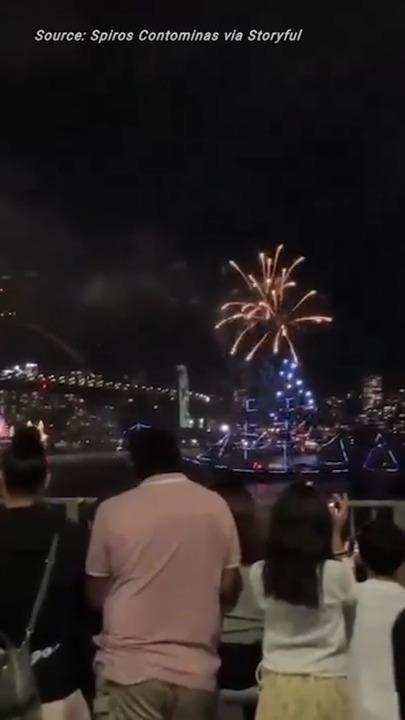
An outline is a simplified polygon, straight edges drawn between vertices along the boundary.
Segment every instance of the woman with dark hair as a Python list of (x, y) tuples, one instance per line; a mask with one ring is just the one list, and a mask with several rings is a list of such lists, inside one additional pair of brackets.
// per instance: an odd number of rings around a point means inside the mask
[(290, 485), (275, 502), (271, 515), (269, 534), (265, 561), (256, 563), (251, 570), (251, 581), (258, 603), (265, 613), (265, 625), (261, 671), (261, 690), (256, 720), (347, 720), (351, 717), (347, 684), (346, 654), (356, 599), (355, 581), (352, 569), (344, 560), (345, 555), (342, 531), (347, 519), (347, 498), (337, 498), (331, 509), (311, 484)]
[(16, 431), (11, 443), (4, 451), (1, 461), (1, 487), (4, 506), (0, 510), (0, 629), (17, 648), (23, 642), (30, 616), (53, 541), (57, 537), (57, 548), (44, 601), (30, 643), (31, 660), (36, 678), (42, 709), (43, 720), (64, 720), (71, 718), (87, 720), (89, 712), (80, 689), (88, 692), (91, 673), (90, 657), (86, 654), (89, 648), (85, 625), (87, 619), (84, 601), (84, 570), (86, 543), (79, 526), (65, 520), (61, 513), (42, 502), (48, 474), (47, 458), (38, 431), (34, 428), (25, 427)]

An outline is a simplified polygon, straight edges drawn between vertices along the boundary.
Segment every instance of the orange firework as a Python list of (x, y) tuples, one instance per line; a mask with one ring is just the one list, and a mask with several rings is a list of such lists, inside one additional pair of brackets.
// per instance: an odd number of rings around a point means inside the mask
[[(303, 261), (305, 257), (299, 257), (288, 267), (280, 267), (280, 261), (283, 245), (278, 245), (274, 258), (263, 253), (259, 254), (260, 266), (260, 277), (245, 273), (235, 261), (230, 261), (230, 266), (238, 272), (249, 290), (250, 297), (245, 300), (228, 302), (220, 308), (222, 318), (215, 326), (216, 330), (232, 322), (238, 326), (238, 332), (231, 348), (231, 355), (235, 355), (242, 345), (249, 342), (249, 350), (245, 357), (248, 363), (262, 347), (269, 344), (274, 354), (278, 354), (281, 344), (286, 345), (296, 363), (298, 359), (292, 339), (293, 332), (301, 325), (308, 323), (328, 323), (332, 321), (331, 317), (320, 315), (302, 314), (305, 304), (317, 294), (315, 290), (306, 293), (297, 299), (292, 299), (293, 289), (297, 286), (292, 274)], [(258, 331), (260, 336), (257, 341)]]

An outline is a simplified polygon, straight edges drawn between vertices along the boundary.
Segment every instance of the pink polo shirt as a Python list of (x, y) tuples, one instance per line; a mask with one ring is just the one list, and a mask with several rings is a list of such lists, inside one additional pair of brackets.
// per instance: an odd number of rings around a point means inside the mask
[(154, 475), (136, 488), (101, 504), (96, 515), (87, 561), (87, 573), (92, 576), (111, 577), (111, 589), (104, 606), (103, 632), (99, 640), (105, 678), (121, 684), (134, 684), (151, 678), (191, 688), (214, 689), (219, 662), (217, 651), (221, 628), (220, 587), (223, 569), (240, 565), (240, 548), (236, 527), (228, 506), (220, 496), (177, 474)]

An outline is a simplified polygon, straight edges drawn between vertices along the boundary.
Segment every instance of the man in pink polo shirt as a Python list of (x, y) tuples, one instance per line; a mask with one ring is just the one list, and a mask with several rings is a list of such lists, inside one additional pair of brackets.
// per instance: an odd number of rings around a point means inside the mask
[(216, 675), (219, 665), (217, 650), (221, 629), (221, 612), (236, 603), (240, 590), (240, 548), (235, 523), (226, 503), (216, 494), (191, 481), (180, 472), (181, 458), (174, 438), (165, 431), (151, 429), (134, 432), (128, 440), (137, 478), (142, 481), (139, 486), (102, 504), (96, 515), (87, 561), (88, 593), (93, 606), (103, 606), (103, 631), (99, 641), (99, 655), (109, 695), (111, 717), (115, 720), (131, 720), (135, 718), (161, 720), (212, 720), (216, 711)]

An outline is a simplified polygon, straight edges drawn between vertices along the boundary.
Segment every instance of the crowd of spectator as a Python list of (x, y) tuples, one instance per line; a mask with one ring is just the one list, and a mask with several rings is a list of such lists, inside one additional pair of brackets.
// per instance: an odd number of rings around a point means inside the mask
[(327, 500), (311, 483), (293, 482), (274, 500), (265, 543), (258, 532), (253, 501), (246, 488), (229, 486), (209, 490), (187, 478), (182, 471), (181, 458), (175, 439), (167, 432), (154, 429), (136, 430), (128, 439), (136, 480), (134, 488), (99, 505), (91, 529), (69, 522), (61, 512), (44, 501), (48, 477), (47, 457), (35, 428), (19, 429), (1, 460), (0, 561), (0, 718), (12, 720), (89, 720), (97, 709), (96, 694), (107, 699), (107, 716), (112, 720), (214, 720), (220, 712), (221, 690), (254, 691), (244, 709), (246, 720), (405, 720), (405, 591), (399, 580), (405, 560), (405, 533), (387, 517), (366, 523), (357, 539), (347, 537), (348, 501), (343, 495)]

